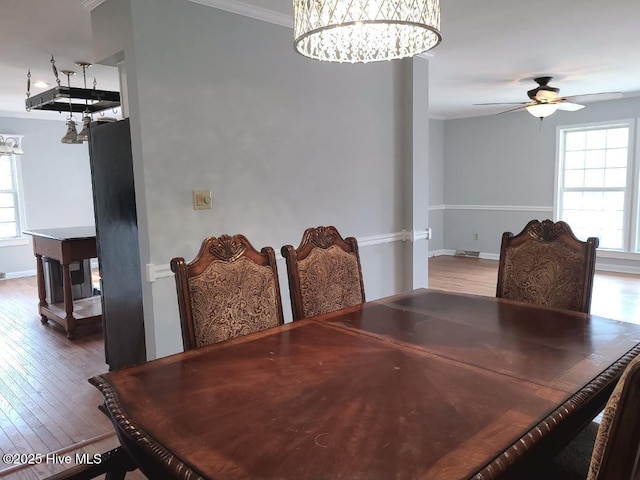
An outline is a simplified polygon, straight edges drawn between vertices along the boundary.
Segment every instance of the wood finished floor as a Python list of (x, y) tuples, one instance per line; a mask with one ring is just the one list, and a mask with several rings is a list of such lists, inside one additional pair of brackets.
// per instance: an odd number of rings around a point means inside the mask
[[(108, 371), (105, 361), (101, 326), (96, 324), (80, 327), (78, 338), (73, 341), (67, 339), (63, 330), (50, 322), (42, 326), (37, 310), (37, 289), (35, 277), (0, 281), (0, 453), (70, 455), (75, 461), (75, 454), (105, 452), (119, 445), (111, 422), (97, 408), (103, 396), (87, 382), (88, 377)], [(0, 476), (9, 480), (28, 480), (45, 478), (70, 466), (43, 464), (27, 467), (0, 463)]]
[[(102, 332), (99, 325), (80, 327), (78, 338), (73, 341), (67, 339), (62, 329), (50, 323), (44, 327), (37, 312), (37, 290), (35, 277), (0, 281), (0, 453), (43, 454), (54, 452), (73, 456), (77, 453), (102, 453), (118, 445), (112, 425), (96, 406), (102, 402), (102, 395), (86, 381), (90, 377), (108, 370), (104, 360)], [(456, 257), (441, 256), (429, 259), (429, 284), (432, 288), (491, 296), (495, 295), (495, 287), (497, 276), (497, 261)], [(597, 272), (595, 277), (592, 310), (594, 314), (640, 324), (640, 276)], [(61, 465), (43, 464), (31, 467), (0, 464), (0, 477), (9, 480), (38, 480), (68, 468)], [(137, 471), (128, 474), (127, 479), (144, 479), (143, 475)]]
[[(490, 296), (495, 296), (497, 277), (498, 261), (484, 259), (448, 256), (441, 256), (429, 258), (429, 287), (458, 292)], [(633, 323), (640, 323), (640, 275), (624, 274), (596, 271), (592, 296), (591, 314)]]

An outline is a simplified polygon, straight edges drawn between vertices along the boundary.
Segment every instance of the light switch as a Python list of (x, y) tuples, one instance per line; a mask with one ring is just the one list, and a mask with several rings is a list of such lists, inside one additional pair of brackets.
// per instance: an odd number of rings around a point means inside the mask
[(208, 209), (212, 208), (211, 203), (212, 205), (212, 197), (211, 190), (195, 190), (191, 193), (193, 193), (193, 207), (195, 210)]

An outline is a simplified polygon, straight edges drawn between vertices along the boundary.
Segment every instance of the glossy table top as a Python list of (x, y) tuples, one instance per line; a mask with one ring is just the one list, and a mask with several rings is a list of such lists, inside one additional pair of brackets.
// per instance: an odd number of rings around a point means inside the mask
[(25, 234), (38, 237), (48, 238), (61, 241), (68, 240), (72, 240), (92, 238), (96, 237), (96, 233), (95, 226), (82, 226), (78, 227), (73, 227), (55, 228), (45, 229), (29, 230), (22, 232)]
[(420, 290), (254, 334), (90, 379), (105, 395), (107, 409), (120, 431), (121, 438), (139, 448), (145, 457), (178, 478), (255, 479), (437, 479), (496, 478), (508, 463), (537, 441), (531, 431), (544, 433), (614, 380), (638, 349), (640, 326), (592, 316), (519, 304), (505, 300)]

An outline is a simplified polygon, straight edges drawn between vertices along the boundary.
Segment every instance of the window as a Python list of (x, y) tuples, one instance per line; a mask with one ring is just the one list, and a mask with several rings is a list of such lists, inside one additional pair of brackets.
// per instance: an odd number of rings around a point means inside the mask
[(19, 180), (18, 161), (16, 156), (13, 155), (9, 156), (0, 156), (0, 240), (19, 238), (22, 231), (21, 198), (19, 188)]
[(599, 237), (601, 249), (625, 251), (635, 250), (636, 238), (632, 231), (637, 222), (633, 219), (638, 213), (632, 202), (637, 184), (634, 174), (635, 157), (633, 148), (634, 128), (632, 120), (613, 124), (582, 127), (560, 128), (559, 133), (559, 142), (557, 218), (568, 223), (578, 238), (583, 240), (591, 236)]

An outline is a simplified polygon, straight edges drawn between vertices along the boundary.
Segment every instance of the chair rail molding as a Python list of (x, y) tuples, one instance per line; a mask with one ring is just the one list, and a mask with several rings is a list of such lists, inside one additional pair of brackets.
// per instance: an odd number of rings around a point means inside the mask
[[(427, 240), (431, 238), (431, 228), (424, 229), (426, 230), (410, 231), (404, 230), (399, 232), (362, 237), (357, 238), (359, 248), (403, 241), (409, 241), (414, 242), (423, 240)], [(159, 279), (170, 277), (174, 276), (169, 264), (156, 265), (152, 263), (145, 264), (145, 277), (148, 282), (152, 283)], [(280, 261), (284, 260), (280, 252), (276, 252), (276, 259)]]
[(553, 212), (553, 206), (532, 206), (510, 205), (443, 205), (443, 210), (475, 210), (498, 211), (512, 211), (535, 212)]

